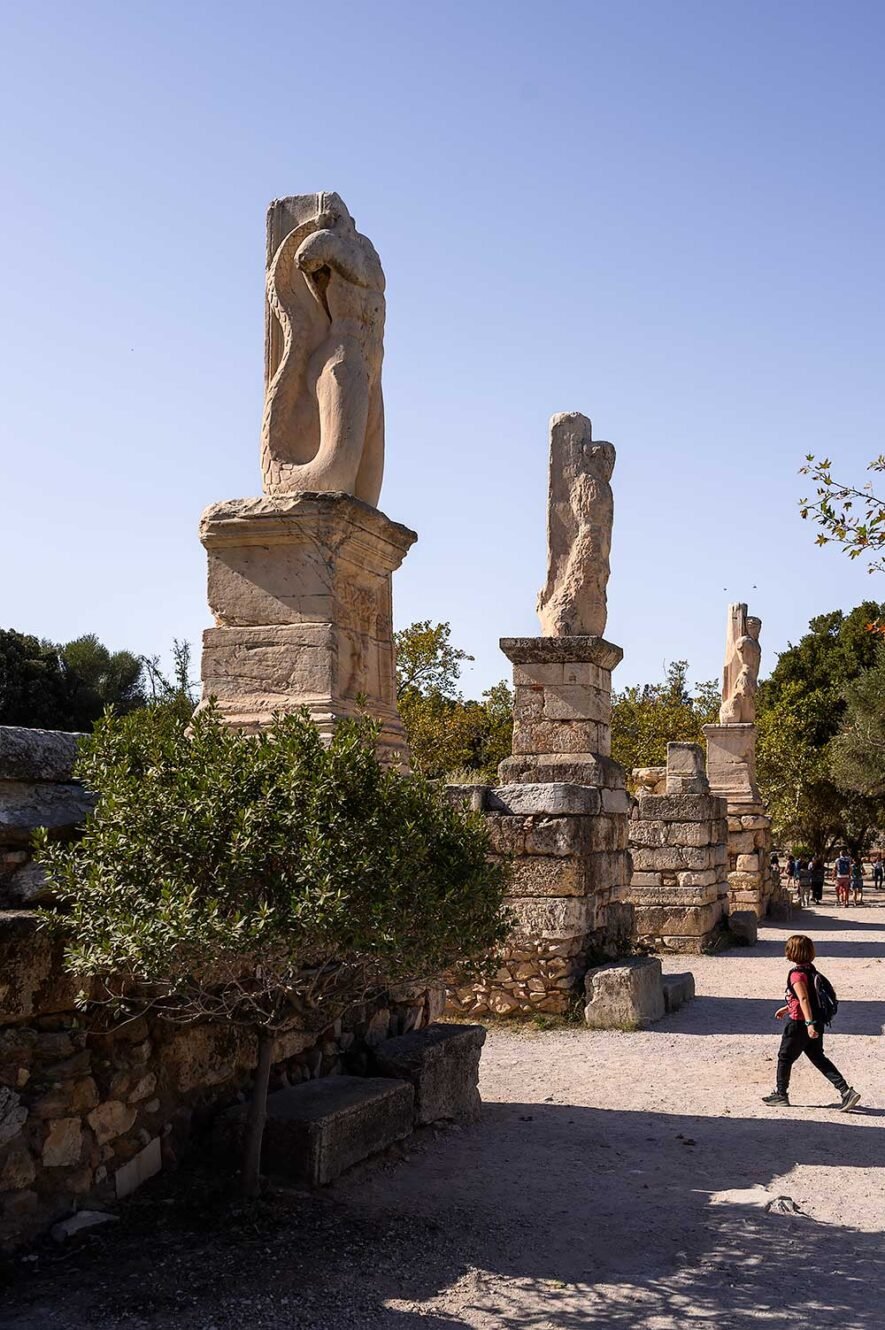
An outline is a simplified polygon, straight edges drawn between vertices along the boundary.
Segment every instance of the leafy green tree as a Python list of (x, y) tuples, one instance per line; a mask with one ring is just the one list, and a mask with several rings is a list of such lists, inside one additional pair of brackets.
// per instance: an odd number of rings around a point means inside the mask
[(831, 774), (839, 786), (863, 795), (881, 798), (885, 813), (885, 644), (881, 644), (875, 663), (846, 686), (845, 693), (846, 710), (839, 733), (830, 741), (829, 750)]
[(398, 707), (407, 733), (414, 769), (432, 780), (457, 774), (458, 779), (493, 782), (497, 777), (497, 764), (510, 754), (512, 738), (512, 693), (504, 680), (484, 692), (480, 701), (464, 700), (458, 687), (462, 662), (474, 659), (466, 652), (452, 645), (450, 624), (419, 621), (396, 634)]
[(69, 702), (68, 680), (57, 648), (52, 644), (13, 630), (0, 630), (0, 725), (52, 729), (74, 729)]
[(172, 709), (186, 720), (193, 712), (198, 702), (198, 685), (191, 677), (192, 664), (190, 643), (185, 640), (174, 639), (172, 648), (173, 670), (171, 678), (163, 672), (158, 656), (141, 658), (146, 677), (150, 700), (153, 705), (161, 704)]
[(846, 785), (834, 768), (830, 746), (845, 720), (848, 688), (877, 662), (879, 649), (876, 635), (869, 632), (869, 624), (877, 620), (885, 607), (868, 600), (847, 614), (839, 610), (813, 618), (801, 640), (781, 654), (771, 676), (760, 685), (757, 703), (758, 742), (757, 768), (760, 787), (769, 805), (778, 839), (800, 841), (825, 855), (840, 840), (859, 852), (884, 812), (875, 798)]
[(144, 687), (142, 658), (126, 650), (112, 652), (93, 634), (88, 634), (58, 647), (65, 674), (72, 727), (78, 730), (89, 730), (109, 706), (122, 715), (145, 705), (147, 699)]
[(119, 717), (108, 713), (84, 745), (76, 772), (98, 799), (80, 842), (60, 846), (43, 835), (38, 854), (63, 912), (45, 916), (66, 938), (66, 964), (72, 973), (92, 982), (106, 1001), (128, 1012), (150, 1009), (172, 1022), (219, 1019), (244, 1025), (256, 1035), (257, 1069), (241, 1176), (247, 1194), (256, 1193), (273, 1042), (278, 1032), (294, 1026), (320, 1032), (350, 1007), (396, 983), (420, 981), (481, 962), (506, 936), (505, 872), (490, 861), (483, 819), (452, 807), (441, 792), (419, 777), (403, 777), (382, 768), (375, 755), (376, 728), (365, 721), (341, 723), (327, 747), (305, 713), (280, 717), (256, 736), (226, 727), (212, 708), (187, 718), (174, 706), (159, 705)]
[(696, 684), (693, 694), (687, 684), (688, 661), (676, 661), (667, 666), (664, 680), (659, 683), (632, 686), (613, 695), (612, 720), (612, 756), (629, 772), (638, 767), (665, 765), (668, 741), (703, 743), (702, 726), (717, 720), (720, 701), (719, 685), (714, 681)]
[(142, 659), (127, 651), (111, 652), (91, 633), (60, 646), (11, 630), (0, 631), (0, 724), (87, 732), (108, 706), (122, 714), (144, 705), (147, 699), (144, 687)]
[[(800, 499), (801, 516), (805, 519), (811, 518), (821, 528), (816, 543), (821, 546), (834, 542), (841, 546), (851, 560), (866, 556), (869, 560), (868, 572), (885, 571), (885, 498), (875, 492), (871, 481), (860, 487), (834, 479), (830, 458), (818, 459), (809, 453), (800, 473), (810, 477), (817, 487), (814, 499)], [(872, 472), (885, 472), (885, 454), (872, 460), (867, 469)]]

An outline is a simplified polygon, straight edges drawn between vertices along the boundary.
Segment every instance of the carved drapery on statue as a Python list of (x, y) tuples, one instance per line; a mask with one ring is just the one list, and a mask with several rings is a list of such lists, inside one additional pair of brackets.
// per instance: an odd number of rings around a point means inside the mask
[(261, 460), (264, 491), (272, 497), (307, 492), (346, 492), (376, 507), (380, 496), (384, 459), (384, 425), (381, 380), (385, 310), (384, 275), (379, 258), (370, 240), (359, 234), (341, 198), (333, 192), (295, 196), (272, 202), (268, 214), (265, 400), (261, 442)]
[(607, 585), (609, 578), (613, 515), (613, 495), (610, 483), (616, 456), (612, 443), (592, 440), (591, 420), (579, 412), (554, 414), (550, 423), (550, 468), (548, 514), (548, 568), (546, 585), (538, 596), (537, 609), (544, 637), (603, 636), (607, 618)]
[(759, 639), (761, 628), (761, 619), (748, 615), (746, 604), (739, 603), (729, 606), (720, 718), (720, 724), (754, 723), (756, 716), (756, 696), (761, 658)]

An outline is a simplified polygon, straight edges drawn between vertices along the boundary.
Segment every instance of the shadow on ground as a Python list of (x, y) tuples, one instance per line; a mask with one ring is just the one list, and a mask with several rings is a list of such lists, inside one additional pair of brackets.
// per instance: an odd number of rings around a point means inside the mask
[[(756, 1119), (601, 1110), (547, 1103), (486, 1104), (480, 1125), (461, 1131), (424, 1134), (408, 1158), (366, 1166), (321, 1195), (279, 1190), (255, 1209), (225, 1202), (204, 1173), (159, 1179), (127, 1204), (122, 1223), (68, 1250), (42, 1246), (38, 1262), (15, 1262), (0, 1323), (5, 1330), (104, 1329), (194, 1330), (271, 1327), (275, 1330), (459, 1330), (480, 1325), (506, 1330), (593, 1330), (597, 1327), (751, 1327), (763, 1322), (771, 1330), (794, 1330), (796, 1323), (881, 1330), (885, 1259), (881, 1234), (860, 1231), (849, 1214), (840, 1225), (765, 1211), (745, 1196), (714, 1196), (770, 1184), (800, 1164), (831, 1168), (836, 1187), (847, 1170), (882, 1167), (881, 1135), (860, 1116), (808, 1122), (797, 1112)], [(790, 1195), (802, 1207), (801, 1177), (776, 1186)]]
[[(778, 996), (771, 998), (753, 998), (701, 995), (655, 1027), (665, 1032), (695, 1035), (720, 1035), (757, 1034), (779, 1038), (783, 1027), (773, 1016), (779, 1005)], [(881, 1035), (885, 1018), (885, 1002), (852, 1000), (841, 1003), (832, 1027), (825, 1034), (828, 1055), (836, 1057), (839, 1037), (847, 1035)]]

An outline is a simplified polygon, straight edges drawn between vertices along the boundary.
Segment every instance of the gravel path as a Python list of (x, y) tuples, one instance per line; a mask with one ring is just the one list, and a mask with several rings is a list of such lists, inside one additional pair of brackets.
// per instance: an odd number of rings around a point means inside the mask
[[(881, 1055), (885, 907), (835, 911), (830, 904), (764, 931), (757, 948), (665, 963), (667, 969), (692, 968), (699, 993), (695, 1002), (646, 1033), (492, 1031), (483, 1058), (484, 1117), (476, 1127), (424, 1133), (402, 1155), (356, 1170), (320, 1196), (277, 1190), (258, 1211), (247, 1211), (164, 1178), (133, 1197), (120, 1224), (54, 1253), (48, 1243), (35, 1262), (17, 1262), (0, 1318), (4, 1330), (226, 1330), (230, 1327), (319, 1330), (591, 1330), (595, 1327), (702, 1328), (828, 1326), (872, 1330), (885, 1324), (885, 1137), (885, 1069)], [(864, 1099), (848, 1116), (834, 1111), (831, 1087), (806, 1063), (795, 1070), (789, 1111), (767, 1109), (759, 1100), (773, 1085), (778, 1028), (772, 1018), (784, 986), (783, 940), (792, 930), (809, 932), (842, 1003), (827, 1050)], [(788, 1214), (766, 1208), (780, 1196)]]

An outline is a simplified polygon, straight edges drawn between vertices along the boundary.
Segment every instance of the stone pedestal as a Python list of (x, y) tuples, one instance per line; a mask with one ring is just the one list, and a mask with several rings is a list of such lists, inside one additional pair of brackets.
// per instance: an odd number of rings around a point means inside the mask
[(306, 707), (323, 734), (330, 735), (337, 720), (364, 711), (381, 723), (379, 750), (383, 757), (407, 767), (408, 755), (403, 727), (397, 711), (392, 633), (391, 577), (417, 536), (392, 520), (376, 509), (346, 494), (305, 494), (237, 500), (212, 505), (202, 516), (199, 535), (208, 555), (208, 599), (217, 626), (204, 633), (202, 664), (203, 702), (213, 697), (226, 721), (244, 729), (257, 729), (278, 713)]
[(697, 744), (669, 743), (665, 794), (640, 793), (632, 812), (628, 834), (634, 870), (628, 894), (633, 907), (634, 940), (663, 951), (697, 953), (708, 949), (721, 929), (728, 900), (727, 802), (710, 794), (703, 768), (703, 752)]
[(759, 805), (762, 801), (756, 783), (755, 751), (756, 725), (751, 723), (704, 725), (703, 730), (707, 744), (707, 774), (712, 792), (727, 798), (730, 804), (742, 804)]
[(711, 791), (725, 798), (728, 812), (729, 914), (752, 909), (760, 919), (767, 913), (775, 887), (770, 868), (770, 858), (772, 841), (771, 822), (756, 784), (755, 759), (756, 726), (750, 722), (704, 726), (707, 743), (707, 768)]
[(623, 657), (623, 650), (599, 637), (565, 637), (505, 638), (500, 641), (501, 649), (514, 666), (514, 724), (512, 756), (500, 765), (501, 783), (562, 782), (624, 788), (623, 770), (611, 760), (611, 673)]
[(597, 637), (503, 639), (500, 646), (514, 665), (514, 754), (499, 766), (501, 785), (495, 788), (451, 787), (452, 794), (485, 811), (493, 851), (508, 860), (512, 877), (508, 903), (516, 923), (493, 980), (451, 991), (450, 1009), (461, 1014), (532, 1012), (565, 1013), (581, 993), (588, 962), (619, 954), (629, 939), (632, 914), (626, 900), (631, 870), (627, 846), (629, 801), (622, 768), (610, 758), (611, 671), (621, 658), (621, 649)]

